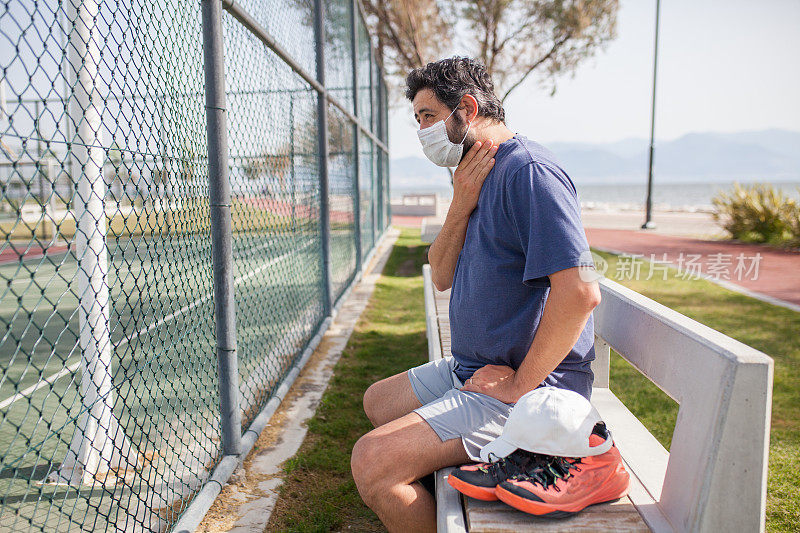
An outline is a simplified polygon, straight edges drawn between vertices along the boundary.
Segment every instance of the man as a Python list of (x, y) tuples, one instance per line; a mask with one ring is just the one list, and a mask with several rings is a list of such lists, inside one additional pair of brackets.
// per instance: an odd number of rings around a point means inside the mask
[(354, 480), (363, 499), (390, 531), (435, 531), (435, 500), (418, 480), (440, 468), (478, 460), (480, 448), (498, 437), (516, 399), (543, 384), (573, 390), (589, 398), (593, 377), (589, 364), (594, 359), (592, 309), (601, 301), (597, 281), (584, 281), (579, 268), (587, 265), (588, 245), (580, 219), (580, 208), (575, 187), (549, 151), (506, 127), (504, 111), (485, 67), (472, 59), (454, 57), (426, 65), (408, 74), (406, 95), (412, 103), (425, 155), (441, 166), (455, 166), (453, 199), (443, 227), (427, 253), (434, 283), (440, 291), (452, 287), (450, 306), (452, 357), (425, 364), (375, 383), (365, 392), (364, 410), (376, 428), (356, 442), (351, 463)]

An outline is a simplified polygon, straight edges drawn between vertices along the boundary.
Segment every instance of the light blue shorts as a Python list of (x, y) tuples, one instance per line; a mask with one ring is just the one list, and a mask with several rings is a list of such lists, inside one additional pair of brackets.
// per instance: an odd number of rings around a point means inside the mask
[(422, 406), (414, 410), (429, 424), (442, 441), (461, 438), (465, 451), (472, 460), (479, 461), (480, 449), (500, 435), (513, 406), (481, 393), (459, 391), (462, 384), (453, 371), (454, 361), (452, 357), (447, 357), (409, 369), (408, 374), (412, 389)]

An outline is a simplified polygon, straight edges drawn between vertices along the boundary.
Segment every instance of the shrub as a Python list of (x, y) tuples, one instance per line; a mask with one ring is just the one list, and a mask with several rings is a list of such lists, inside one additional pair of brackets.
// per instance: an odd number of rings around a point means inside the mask
[(720, 193), (711, 200), (715, 208), (713, 216), (734, 239), (779, 244), (791, 242), (794, 236), (800, 236), (795, 230), (799, 229), (797, 220), (800, 207), (796, 201), (788, 197), (781, 191), (776, 189), (770, 184), (756, 184), (746, 187), (735, 182), (733, 191)]
[[(789, 243), (791, 246), (800, 247), (800, 203), (794, 201), (792, 206), (786, 209), (786, 224), (791, 237)], [(797, 188), (798, 193), (798, 197), (800, 197), (800, 187)]]

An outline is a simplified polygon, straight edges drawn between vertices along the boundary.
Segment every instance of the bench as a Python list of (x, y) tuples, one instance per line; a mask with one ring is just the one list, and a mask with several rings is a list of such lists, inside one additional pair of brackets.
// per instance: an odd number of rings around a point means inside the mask
[[(462, 496), (447, 483), (450, 467), (435, 473), (438, 531), (456, 532), (593, 531), (764, 531), (773, 363), (769, 356), (691, 319), (605, 277), (600, 282), (602, 301), (594, 310), (596, 360), (592, 366), (595, 376), (592, 401), (611, 431), (632, 480), (628, 496), (616, 502), (593, 506), (568, 519), (550, 520), (521, 513), (500, 502), (483, 502)], [(610, 352), (612, 348), (680, 405), (669, 453), (609, 389)], [(430, 360), (451, 355), (448, 306), (450, 290), (439, 292), (432, 283), (430, 265), (425, 264), (423, 272), (429, 355)]]
[(440, 215), (441, 207), (438, 193), (432, 193), (430, 194), (404, 194), (401, 200), (396, 200), (391, 203), (392, 213), (396, 215), (405, 216), (421, 216), (436, 217)]

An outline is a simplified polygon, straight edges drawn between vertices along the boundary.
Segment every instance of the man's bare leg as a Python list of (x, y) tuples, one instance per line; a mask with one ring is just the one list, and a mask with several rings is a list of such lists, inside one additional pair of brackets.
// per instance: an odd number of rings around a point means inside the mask
[(389, 531), (436, 532), (436, 508), (434, 498), (417, 480), (443, 467), (465, 463), (470, 461), (460, 439), (451, 439), (443, 442), (423, 418), (416, 413), (411, 412), (400, 418), (379, 426), (361, 438), (354, 447), (351, 460), (351, 470), (362, 499), (378, 516)]
[(411, 412), (422, 405), (414, 393), (407, 372), (403, 372), (374, 383), (365, 392), (363, 402), (365, 413), (376, 428)]

